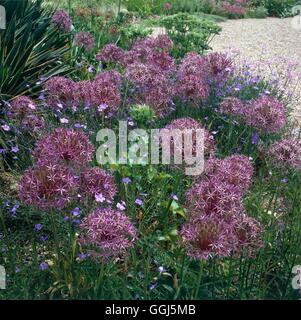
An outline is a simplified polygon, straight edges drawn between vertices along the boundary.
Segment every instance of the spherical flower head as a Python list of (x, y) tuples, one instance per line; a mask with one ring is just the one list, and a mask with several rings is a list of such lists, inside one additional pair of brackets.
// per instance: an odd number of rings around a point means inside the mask
[(90, 104), (97, 107), (104, 104), (108, 106), (105, 111), (108, 113), (115, 113), (118, 108), (121, 102), (121, 97), (119, 87), (119, 81), (116, 76), (117, 76), (117, 72), (113, 73), (114, 72), (105, 72), (97, 75), (97, 77), (92, 81), (90, 83), (93, 92), (90, 98)]
[(40, 116), (36, 115), (28, 115), (26, 118), (25, 117), (21, 123), (21, 128), (25, 130), (30, 132), (31, 131), (35, 133), (39, 133), (41, 129), (42, 129), (45, 127), (45, 123), (44, 119)]
[(180, 233), (184, 247), (185, 247), (187, 255), (194, 260), (207, 260), (213, 257), (217, 257), (221, 258), (229, 256), (234, 249), (235, 251), (235, 236), (233, 232), (233, 226), (217, 217), (212, 215), (208, 216), (204, 215), (193, 215), (193, 218), (191, 219), (183, 225)]
[(65, 32), (70, 32), (71, 30), (72, 25), (72, 21), (68, 13), (64, 10), (57, 10), (53, 15), (51, 21), (51, 22), (61, 30)]
[(151, 80), (153, 73), (154, 69), (149, 67), (146, 65), (142, 63), (137, 62), (130, 65), (126, 68), (125, 74), (125, 78), (131, 81), (140, 85), (147, 85), (151, 84)]
[(233, 72), (233, 68), (232, 61), (226, 54), (222, 53), (210, 53), (205, 57), (206, 59), (206, 66), (208, 74), (208, 79), (211, 83), (212, 80), (217, 83), (222, 83), (226, 81)]
[(234, 232), (237, 239), (237, 251), (245, 251), (248, 255), (253, 255), (256, 251), (264, 246), (263, 238), (263, 234), (264, 230), (261, 224), (255, 219), (247, 216), (244, 212), (236, 217), (234, 224)]
[(209, 87), (206, 81), (206, 75), (207, 71), (206, 62), (205, 58), (195, 53), (188, 53), (181, 62), (177, 74), (177, 81), (175, 87), (175, 91), (178, 96), (195, 102), (204, 101), (208, 98), (209, 94)]
[[(172, 130), (178, 129), (179, 130), (183, 131), (182, 140), (183, 142), (184, 140), (184, 132), (188, 130), (192, 130), (192, 154), (194, 155), (196, 152), (196, 130), (204, 130), (204, 154), (205, 156), (209, 156), (214, 154), (216, 150), (216, 145), (214, 140), (211, 134), (203, 127), (201, 123), (191, 118), (187, 117), (188, 118), (181, 118), (173, 120), (172, 122), (165, 127), (165, 129)], [(173, 148), (171, 148), (172, 153), (173, 152)]]
[(96, 59), (99, 61), (107, 63), (115, 63), (119, 64), (124, 65), (126, 57), (126, 54), (124, 50), (112, 43), (107, 45), (96, 55)]
[(205, 164), (204, 174), (209, 177), (216, 177), (219, 181), (228, 183), (239, 188), (243, 194), (250, 186), (252, 182), (253, 171), (254, 173), (253, 166), (251, 160), (247, 157), (243, 155), (232, 155), (222, 160), (214, 158), (209, 159)]
[(38, 113), (37, 107), (34, 102), (34, 101), (29, 98), (25, 96), (19, 96), (11, 102), (9, 112), (11, 119), (18, 123), (20, 125), (20, 129), (31, 132), (37, 132), (41, 130), (45, 125), (44, 120)]
[(164, 51), (153, 51), (149, 54), (147, 64), (152, 65), (160, 70), (161, 72), (168, 73), (172, 74), (175, 69), (175, 63), (174, 59), (168, 52)]
[(13, 120), (21, 120), (25, 118), (29, 115), (35, 114), (34, 113), (37, 108), (33, 100), (29, 98), (26, 96), (19, 96), (10, 103), (10, 107), (9, 109), (10, 115)]
[(289, 138), (274, 142), (266, 153), (271, 159), (273, 164), (277, 167), (282, 167), (293, 168), (301, 171), (301, 143), (299, 139), (293, 138)]
[(152, 39), (151, 46), (154, 49), (167, 52), (171, 50), (173, 47), (173, 42), (171, 38), (166, 34), (162, 34), (157, 36), (154, 38), (150, 38)]
[(115, 86), (120, 86), (120, 85), (122, 81), (122, 77), (120, 73), (115, 70), (107, 70), (109, 71), (104, 71), (100, 73), (97, 74), (95, 78), (96, 80), (99, 79), (104, 80), (108, 82), (112, 82)]
[(172, 4), (167, 2), (164, 4), (164, 9), (168, 11), (172, 9)]
[(126, 68), (125, 77), (135, 86), (135, 90), (133, 98), (134, 102), (139, 104), (143, 103), (152, 107), (157, 117), (163, 117), (170, 112), (170, 106), (172, 102), (172, 92), (173, 94), (172, 84), (169, 80), (167, 76), (159, 69), (152, 65), (146, 65), (142, 63), (137, 62), (130, 65)]
[(245, 115), (247, 124), (260, 130), (264, 132), (271, 133), (278, 133), (282, 129), (283, 129), (286, 123), (286, 113), (284, 104), (282, 102), (271, 96), (263, 96), (257, 99), (249, 101), (246, 107)]
[(81, 32), (75, 35), (75, 39), (74, 41), (77, 46), (82, 47), (88, 51), (89, 51), (93, 49), (95, 45), (95, 41), (93, 35), (89, 32)]
[(97, 195), (102, 195), (103, 199), (110, 202), (113, 200), (116, 194), (117, 190), (113, 176), (104, 170), (100, 168), (94, 167), (96, 168), (91, 168), (86, 170), (81, 174), (80, 183), (80, 187), (81, 193), (87, 196), (92, 198), (94, 200)]
[(47, 93), (47, 104), (54, 109), (58, 110), (62, 107), (70, 107), (78, 105), (77, 88), (75, 83), (71, 80), (67, 78), (59, 76), (51, 77), (45, 84), (45, 88)]
[(224, 99), (220, 105), (220, 112), (234, 116), (239, 116), (244, 114), (244, 107), (243, 103), (239, 98), (233, 97), (228, 97)]
[(89, 248), (90, 255), (96, 259), (100, 259), (103, 262), (111, 257), (115, 257), (124, 256), (129, 249), (133, 247), (138, 237), (138, 234), (136, 229), (129, 219), (122, 211), (114, 210), (110, 208), (99, 208), (84, 218), (80, 226), (83, 234), (79, 238), (80, 244)]
[(54, 164), (50, 162), (44, 162), (43, 164), (27, 169), (21, 179), (19, 185), (19, 198), (26, 204), (35, 206), (42, 210), (47, 210), (52, 208), (57, 209), (62, 209), (70, 203), (78, 187), (78, 181), (70, 169), (64, 166), (58, 164)]
[(204, 179), (199, 182), (195, 183), (188, 191), (186, 195), (186, 205), (192, 214), (213, 215), (217, 216), (227, 221), (244, 210), (243, 206), (241, 188), (238, 186), (228, 183), (229, 182), (220, 181), (219, 177), (214, 176), (207, 179)]
[(51, 133), (45, 136), (37, 142), (36, 147), (33, 152), (33, 156), (38, 163), (46, 162), (50, 160), (54, 163), (67, 165), (76, 169), (80, 169), (88, 164), (92, 159), (94, 151), (94, 147), (85, 134), (81, 130), (77, 130), (62, 128), (58, 128)]

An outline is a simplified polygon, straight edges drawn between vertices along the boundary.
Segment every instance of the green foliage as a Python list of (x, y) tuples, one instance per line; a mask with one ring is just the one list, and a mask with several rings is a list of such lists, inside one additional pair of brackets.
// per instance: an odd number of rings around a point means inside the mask
[(155, 115), (153, 109), (150, 107), (146, 105), (135, 105), (130, 108), (130, 115), (139, 126), (140, 127), (144, 127), (146, 124), (146, 126), (155, 119)]
[(152, 29), (141, 25), (133, 24), (135, 25), (126, 25), (121, 27), (120, 30), (120, 46), (126, 48), (130, 47), (133, 42), (137, 39), (140, 38), (144, 38), (148, 36), (152, 33)]
[(160, 22), (167, 30), (168, 34), (172, 39), (174, 43), (173, 54), (176, 58), (183, 57), (188, 51), (195, 51), (199, 53), (203, 53), (210, 48), (209, 44), (213, 37), (221, 31), (221, 27), (212, 22), (208, 20), (199, 18), (194, 15), (190, 15), (186, 13), (181, 13), (169, 16), (161, 18)]
[(35, 93), (39, 87), (38, 81), (41, 77), (48, 78), (54, 75), (68, 71), (61, 63), (63, 56), (69, 49), (66, 47), (67, 39), (65, 35), (59, 35), (56, 29), (50, 28), (50, 20), (51, 12), (42, 7), (42, 0), (38, 0), (34, 2), (30, 0), (18, 1), (0, 0), (0, 5), (4, 6), (6, 10), (6, 29), (0, 31), (0, 96), (4, 99), (9, 99), (18, 95)]
[(268, 15), (268, 10), (263, 6), (258, 6), (257, 8), (251, 9), (246, 13), (246, 17), (251, 18), (258, 18), (258, 19), (262, 18), (266, 18)]
[(284, 17), (293, 15), (292, 9), (294, 5), (295, 5), (297, 1), (295, 0), (253, 0), (253, 4), (257, 7), (261, 7), (262, 6), (266, 8), (269, 16)]
[(137, 12), (140, 16), (145, 17), (146, 17), (152, 14), (160, 14), (164, 12), (164, 4), (170, 1), (162, 0), (123, 0), (123, 5), (130, 11)]

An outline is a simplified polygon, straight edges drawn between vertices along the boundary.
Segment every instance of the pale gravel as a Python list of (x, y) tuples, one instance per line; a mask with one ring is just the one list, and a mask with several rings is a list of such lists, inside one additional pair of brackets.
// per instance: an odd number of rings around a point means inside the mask
[[(251, 62), (274, 60), (278, 59), (279, 57), (299, 62), (301, 66), (301, 28), (298, 30), (293, 27), (293, 18), (287, 18), (283, 19), (275, 18), (268, 18), (264, 19), (250, 19), (230, 20), (220, 23), (222, 30), (221, 34), (215, 37), (211, 43), (212, 51), (223, 52), (233, 50), (239, 50), (242, 56)], [(296, 89), (297, 98), (294, 104), (294, 116), (301, 124), (301, 84)], [(282, 62), (277, 61), (275, 68), (283, 68), (284, 71), (287, 66), (287, 62)]]

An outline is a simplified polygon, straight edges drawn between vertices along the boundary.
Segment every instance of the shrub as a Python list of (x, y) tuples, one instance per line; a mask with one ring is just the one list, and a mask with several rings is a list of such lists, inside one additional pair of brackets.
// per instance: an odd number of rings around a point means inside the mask
[(190, 15), (186, 13), (181, 13), (169, 16), (168, 16), (161, 19), (161, 23), (167, 30), (168, 34), (174, 42), (173, 55), (178, 58), (184, 56), (186, 52), (193, 51), (200, 53), (203, 53), (210, 48), (209, 44), (213, 37), (220, 32), (221, 28), (217, 25), (210, 21), (205, 19), (201, 19), (194, 15)]
[(293, 14), (292, 11), (292, 7), (296, 4), (296, 0), (253, 0), (253, 5), (257, 7), (265, 7), (267, 11), (269, 16), (273, 16), (280, 17), (289, 16)]

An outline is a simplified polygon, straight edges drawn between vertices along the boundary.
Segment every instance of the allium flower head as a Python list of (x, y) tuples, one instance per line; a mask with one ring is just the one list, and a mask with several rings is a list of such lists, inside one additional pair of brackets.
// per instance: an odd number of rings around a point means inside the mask
[(82, 194), (89, 196), (94, 199), (98, 195), (102, 195), (103, 198), (108, 201), (112, 201), (117, 191), (113, 176), (104, 170), (96, 167), (88, 169), (82, 173), (80, 181), (80, 187)]
[(284, 104), (278, 100), (274, 97), (270, 96), (263, 96), (257, 99), (249, 101), (246, 107), (245, 115), (247, 124), (260, 130), (264, 132), (271, 133), (276, 133), (280, 131), (285, 126), (286, 122), (286, 114)]
[(101, 105), (107, 105), (107, 108), (102, 110), (106, 113), (111, 113), (115, 112), (120, 104), (121, 100), (120, 92), (119, 87), (121, 81), (121, 77), (119, 73), (112, 70), (99, 73), (93, 81), (82, 81), (77, 84), (77, 88), (80, 98), (84, 105), (92, 106), (97, 108)]
[(217, 176), (213, 176), (208, 179), (204, 179), (199, 182), (194, 184), (188, 191), (186, 195), (186, 204), (189, 209), (193, 214), (212, 215), (219, 216), (227, 221), (236, 215), (243, 211), (242, 195), (240, 187), (229, 183), (224, 181), (220, 181), (220, 178)]
[[(173, 130), (177, 129), (183, 131), (183, 132), (187, 130), (192, 130), (192, 140), (193, 148), (192, 152), (193, 154), (197, 151), (195, 150), (196, 146), (196, 130), (204, 130), (204, 154), (207, 155), (212, 155), (216, 152), (216, 147), (215, 142), (212, 136), (201, 124), (201, 123), (191, 118), (187, 117), (188, 118), (181, 118), (173, 120), (170, 124), (168, 124), (165, 128), (169, 130)], [(184, 137), (182, 137), (182, 138), (184, 142)]]
[(225, 222), (216, 216), (197, 215), (184, 224), (180, 233), (187, 255), (196, 260), (206, 260), (215, 256), (220, 258), (229, 256), (235, 248), (235, 236), (233, 232), (233, 226)]
[(109, 63), (118, 63), (122, 65), (124, 65), (126, 57), (126, 54), (124, 50), (112, 43), (107, 45), (96, 55), (96, 59), (102, 62)]
[(92, 50), (94, 48), (95, 44), (94, 38), (92, 34), (89, 32), (81, 32), (77, 34), (76, 33), (75, 39), (75, 41), (74, 39), (76, 45), (82, 47), (88, 51)]
[(299, 139), (293, 138), (283, 139), (272, 144), (267, 153), (267, 154), (271, 159), (273, 163), (276, 167), (291, 167), (301, 171), (301, 143)]
[(125, 77), (129, 80), (135, 85), (136, 89), (133, 97), (135, 103), (140, 104), (144, 104), (148, 105), (153, 108), (154, 112), (158, 117), (162, 117), (167, 114), (170, 110), (170, 106), (172, 102), (172, 91), (173, 93), (172, 85), (167, 76), (163, 73), (157, 68), (151, 65), (146, 65), (142, 63), (135, 63), (128, 66), (126, 70)]
[(209, 94), (209, 88), (205, 78), (206, 74), (206, 62), (205, 58), (195, 53), (188, 53), (182, 61), (177, 74), (177, 82), (175, 87), (176, 95), (197, 102), (204, 101), (208, 98)]
[(234, 229), (235, 235), (237, 239), (237, 246), (238, 244), (237, 250), (245, 250), (248, 254), (253, 254), (256, 249), (259, 249), (264, 246), (263, 237), (263, 228), (260, 223), (256, 220), (247, 216), (244, 212), (243, 214), (238, 215), (235, 221)]
[(243, 115), (244, 111), (244, 107), (243, 103), (239, 98), (233, 97), (228, 97), (224, 99), (220, 105), (220, 112), (227, 114), (234, 115), (236, 116)]
[(168, 2), (167, 1), (164, 5), (164, 9), (169, 11), (170, 10), (172, 9), (172, 4)]
[(121, 211), (105, 208), (101, 209), (99, 208), (84, 218), (80, 226), (82, 231), (82, 234), (79, 239), (80, 244), (89, 248), (89, 252), (91, 256), (97, 259), (105, 260), (111, 257), (116, 257), (124, 255), (129, 249), (133, 247), (138, 237), (136, 229), (126, 215)]
[(27, 169), (21, 179), (19, 185), (19, 196), (22, 201), (27, 204), (36, 206), (42, 210), (46, 210), (51, 208), (62, 209), (71, 201), (78, 186), (77, 180), (73, 173), (67, 167), (49, 162), (44, 162), (43, 164)]
[(241, 155), (234, 155), (226, 158), (222, 160), (216, 158), (212, 158), (208, 160), (205, 164), (205, 169), (204, 174), (210, 177), (215, 177), (221, 182), (225, 182), (240, 188), (242, 192), (245, 192), (250, 186), (252, 182), (253, 171), (253, 166), (249, 158), (245, 156)]
[(52, 24), (56, 25), (58, 28), (65, 32), (70, 32), (71, 30), (72, 25), (72, 21), (68, 13), (64, 10), (57, 10), (53, 15), (51, 20)]
[(205, 55), (206, 62), (206, 66), (208, 74), (208, 79), (211, 83), (211, 80), (218, 83), (222, 83), (226, 81), (229, 77), (233, 71), (233, 68), (232, 61), (226, 54), (222, 53), (211, 53), (206, 56)]
[(115, 86), (119, 86), (120, 85), (122, 81), (122, 77), (120, 73), (115, 70), (110, 70), (108, 71), (104, 71), (96, 75), (95, 80), (100, 79), (107, 80), (105, 81), (112, 82)]
[(92, 160), (94, 149), (93, 145), (81, 130), (77, 130), (62, 128), (58, 128), (38, 141), (36, 147), (33, 152), (34, 158), (40, 163), (46, 162), (50, 160), (54, 163), (59, 164), (59, 163), (68, 165), (77, 169), (84, 167)]
[(27, 116), (33, 114), (34, 110), (37, 108), (33, 100), (32, 100), (26, 96), (19, 96), (11, 102), (10, 107), (10, 114), (12, 119), (17, 120), (23, 119)]
[(9, 114), (12, 119), (20, 124), (20, 128), (26, 130), (36, 132), (40, 130), (44, 127), (44, 119), (38, 113), (37, 107), (33, 101), (29, 98), (25, 96), (20, 96), (13, 100), (10, 105), (10, 109)]
[(55, 109), (59, 109), (59, 105), (66, 107), (78, 106), (78, 101), (76, 83), (69, 79), (64, 77), (56, 76), (51, 78), (45, 83), (45, 87), (47, 94), (47, 102), (49, 106)]

